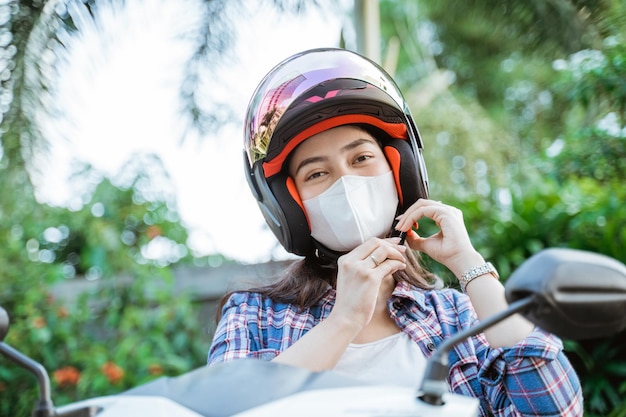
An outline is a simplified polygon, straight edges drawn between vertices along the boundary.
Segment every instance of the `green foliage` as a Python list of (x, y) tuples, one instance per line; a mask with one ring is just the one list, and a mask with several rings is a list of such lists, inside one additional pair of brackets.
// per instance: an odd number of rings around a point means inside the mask
[[(576, 177), (585, 178), (593, 178), (602, 183), (609, 182), (617, 178), (626, 178), (626, 136), (615, 136), (608, 134), (606, 130), (592, 127), (580, 131), (568, 138), (567, 145), (555, 158), (556, 170), (555, 174), (562, 178)], [(612, 163), (607, 163), (610, 159)]]
[(585, 382), (583, 386), (583, 393), (586, 400), (586, 408), (589, 416), (606, 416), (613, 417), (626, 415), (626, 402), (623, 397), (626, 392), (626, 360), (624, 356), (623, 347), (626, 340), (626, 331), (614, 337), (606, 339), (575, 342), (569, 341), (565, 342), (566, 349), (571, 352), (573, 362), (581, 379)]
[[(476, 249), (495, 264), (504, 280), (527, 258), (542, 249), (550, 247), (566, 247), (602, 253), (626, 263), (626, 207), (623, 203), (626, 199), (626, 189), (618, 178), (608, 182), (602, 182), (592, 178), (571, 178), (562, 182), (550, 177), (541, 177), (537, 182), (527, 184), (505, 204), (496, 196), (490, 199), (476, 198), (461, 200), (449, 199), (449, 203), (463, 208), (466, 223)], [(612, 337), (579, 341), (565, 341), (566, 353), (581, 379), (585, 401), (585, 416), (625, 416), (626, 404), (623, 399), (626, 392), (626, 330)], [(445, 270), (434, 268), (453, 287), (457, 281)], [(430, 234), (435, 231), (432, 224), (420, 224), (420, 233)]]
[[(203, 365), (206, 353), (208, 335), (202, 336), (202, 328), (196, 320), (197, 313), (187, 297), (172, 295), (173, 288), (164, 269), (149, 268), (152, 272), (144, 277), (135, 277), (130, 285), (122, 285), (111, 282), (104, 284), (99, 291), (83, 295), (71, 305), (54, 299), (44, 290), (29, 291), (29, 297), (11, 311), (14, 321), (7, 342), (44, 365), (51, 372), (53, 400), (59, 405), (95, 396), (117, 393), (163, 375), (177, 375)], [(36, 397), (33, 378), (12, 364), (3, 364), (3, 380), (6, 390), (1, 393), (2, 415), (25, 415)]]
[[(198, 322), (198, 314), (188, 295), (176, 293), (171, 271), (167, 266), (190, 258), (186, 245), (187, 233), (169, 204), (159, 200), (147, 201), (137, 186), (140, 174), (129, 188), (119, 188), (104, 180), (97, 186), (88, 203), (76, 212), (39, 205), (27, 193), (19, 198), (20, 210), (16, 210), (12, 201), (3, 198), (1, 208), (7, 215), (0, 225), (0, 239), (5, 245), (0, 257), (0, 304), (8, 311), (12, 323), (6, 342), (44, 365), (51, 375), (53, 401), (58, 405), (100, 395), (116, 393), (163, 375), (177, 375), (204, 364), (210, 337)], [(37, 396), (34, 377), (3, 358), (0, 370), (0, 415), (28, 415)], [(73, 296), (67, 293), (68, 281), (84, 281), (85, 277), (98, 282), (97, 290)], [(146, 258), (146, 248), (159, 240), (175, 251), (164, 258)], [(5, 185), (8, 175), (0, 177), (0, 186)]]
[(566, 63), (566, 79), (565, 86), (569, 86), (568, 97), (576, 103), (580, 103), (586, 107), (598, 107), (602, 109), (613, 109), (623, 121), (626, 115), (626, 86), (623, 79), (623, 75), (626, 71), (626, 47), (622, 44), (621, 37), (615, 36), (604, 41), (608, 45), (600, 50), (582, 50), (570, 56)]
[[(546, 247), (569, 247), (603, 253), (626, 263), (626, 189), (623, 184), (626, 171), (626, 92), (625, 3), (605, 0), (577, 1), (564, 0), (519, 2), (492, 0), (457, 2), (449, 0), (386, 1), (380, 2), (385, 40), (398, 38), (401, 45), (396, 75), (404, 91), (429, 91), (429, 74), (438, 69), (454, 72), (454, 84), (423, 106), (411, 106), (424, 140), (433, 197), (462, 208), (475, 247), (496, 265), (505, 280), (516, 267), (533, 254)], [(585, 397), (585, 416), (625, 416), (626, 331), (612, 337), (578, 342), (566, 341), (566, 351), (580, 377)], [(431, 222), (420, 222), (419, 232), (428, 235), (437, 230)], [(454, 286), (456, 280), (431, 261), (432, 268)], [(489, 169), (475, 170), (485, 164)]]

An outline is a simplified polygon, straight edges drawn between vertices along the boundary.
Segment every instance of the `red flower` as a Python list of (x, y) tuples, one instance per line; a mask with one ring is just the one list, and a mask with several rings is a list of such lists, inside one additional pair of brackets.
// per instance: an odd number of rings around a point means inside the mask
[(61, 318), (65, 318), (69, 316), (69, 313), (66, 307), (62, 306), (58, 308), (57, 313), (58, 317)]
[(38, 329), (43, 328), (47, 325), (45, 318), (39, 316), (32, 319), (32, 323), (33, 327)]
[(148, 368), (148, 372), (152, 375), (160, 375), (163, 373), (163, 369), (161, 365), (157, 364), (150, 364)]
[(119, 366), (112, 361), (108, 361), (100, 367), (101, 372), (106, 376), (110, 383), (115, 384), (119, 383), (124, 377), (124, 370)]
[(54, 381), (61, 387), (76, 386), (80, 379), (81, 375), (80, 371), (76, 368), (72, 366), (66, 366), (61, 368), (54, 371), (53, 376)]

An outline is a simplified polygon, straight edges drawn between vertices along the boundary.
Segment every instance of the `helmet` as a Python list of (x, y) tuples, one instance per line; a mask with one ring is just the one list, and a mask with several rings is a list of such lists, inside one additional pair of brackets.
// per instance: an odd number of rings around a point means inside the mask
[(399, 196), (399, 211), (402, 212), (417, 200), (428, 196), (428, 180), (422, 154), (423, 144), (407, 105), (395, 82), (381, 67), (364, 57), (348, 50), (333, 48), (325, 48), (305, 51), (292, 56), (280, 63), (267, 74), (254, 92), (247, 110), (244, 131), (244, 163), (247, 181), (268, 225), (286, 250), (297, 255), (307, 256), (326, 249), (312, 238), (302, 202), (292, 179), (287, 172), (288, 156), (304, 140), (327, 129), (348, 124), (366, 125), (374, 130), (392, 169)]

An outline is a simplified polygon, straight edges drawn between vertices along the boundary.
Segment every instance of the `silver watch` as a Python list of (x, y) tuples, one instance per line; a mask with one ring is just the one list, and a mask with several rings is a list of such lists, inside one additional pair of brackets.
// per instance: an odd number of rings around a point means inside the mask
[(495, 278), (499, 280), (499, 275), (497, 271), (491, 262), (486, 262), (485, 264), (478, 266), (474, 267), (463, 273), (459, 281), (462, 291), (466, 293), (466, 288), (469, 283), (474, 279), (483, 275), (490, 274)]

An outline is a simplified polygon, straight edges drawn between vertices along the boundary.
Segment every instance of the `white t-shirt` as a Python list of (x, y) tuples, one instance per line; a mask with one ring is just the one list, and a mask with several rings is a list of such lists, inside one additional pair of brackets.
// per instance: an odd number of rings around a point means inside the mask
[(398, 385), (418, 389), (426, 366), (426, 358), (417, 344), (404, 332), (400, 332), (373, 342), (362, 344), (350, 344), (334, 368), (336, 372), (370, 382), (381, 384)]

